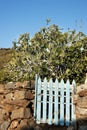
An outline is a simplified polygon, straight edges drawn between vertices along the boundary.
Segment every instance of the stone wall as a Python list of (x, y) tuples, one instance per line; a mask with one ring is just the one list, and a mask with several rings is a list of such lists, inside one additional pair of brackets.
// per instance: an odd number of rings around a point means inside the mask
[(34, 126), (35, 124), (33, 117), (33, 111), (34, 95), (33, 86), (31, 86), (29, 82), (26, 81), (22, 83), (19, 82), (15, 83), (11, 82), (5, 85), (0, 84), (0, 130), (22, 130), (24, 126), (25, 127), (26, 127), (26, 130), (27, 130), (27, 128)]
[(74, 100), (76, 113), (77, 125), (77, 129), (80, 130), (87, 130), (87, 84), (85, 81), (85, 84), (83, 84), (77, 87), (77, 92), (75, 96), (74, 95)]

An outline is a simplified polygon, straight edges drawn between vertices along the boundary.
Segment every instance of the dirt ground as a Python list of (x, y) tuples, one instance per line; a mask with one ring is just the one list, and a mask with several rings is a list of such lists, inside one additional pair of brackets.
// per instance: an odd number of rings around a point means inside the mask
[(58, 126), (50, 125), (41, 125), (39, 126), (43, 129), (41, 130), (67, 130), (67, 127), (63, 126), (65, 127), (61, 126)]

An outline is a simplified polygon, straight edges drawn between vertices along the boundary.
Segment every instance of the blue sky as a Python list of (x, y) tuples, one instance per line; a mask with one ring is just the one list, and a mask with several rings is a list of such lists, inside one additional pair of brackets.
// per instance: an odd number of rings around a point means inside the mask
[(0, 48), (7, 48), (12, 47), (12, 41), (17, 40), (20, 34), (22, 34), (26, 32), (30, 33), (30, 37), (32, 37), (35, 33), (39, 31), (41, 27), (46, 26), (46, 19), (51, 19), (50, 25), (51, 24), (55, 24), (59, 26), (60, 28), (64, 28), (65, 32), (68, 28), (73, 29), (75, 28), (77, 31), (81, 31), (84, 32), (87, 36), (87, 0), (0, 0)]

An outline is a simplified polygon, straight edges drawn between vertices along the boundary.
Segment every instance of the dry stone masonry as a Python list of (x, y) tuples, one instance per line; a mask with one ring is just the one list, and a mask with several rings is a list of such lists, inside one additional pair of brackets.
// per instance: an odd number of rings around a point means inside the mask
[(20, 82), (15, 83), (11, 82), (5, 85), (0, 84), (0, 130), (20, 130), (24, 128), (22, 127), (29, 127), (35, 124), (33, 117), (33, 107), (34, 97), (34, 93), (33, 88), (28, 81), (26, 81), (22, 83)]
[[(50, 126), (42, 124), (41, 125), (37, 125), (35, 122), (33, 114), (34, 110), (34, 86), (35, 88), (34, 82), (24, 81), (26, 82), (10, 82), (6, 84), (0, 84), (0, 130), (52, 130), (74, 130), (72, 127), (64, 128), (66, 127), (54, 126)], [(76, 95), (74, 95), (74, 101), (76, 114), (77, 124), (77, 128), (76, 130), (87, 130), (87, 82), (85, 82), (85, 84), (78, 86), (77, 89)]]
[[(78, 130), (87, 130), (87, 81), (86, 83), (87, 79), (86, 78), (85, 83), (86, 84), (83, 84), (77, 87), (77, 92), (75, 96), (74, 95), (74, 99), (76, 114), (77, 123), (78, 127), (77, 125)], [(86, 75), (87, 77), (87, 74)]]

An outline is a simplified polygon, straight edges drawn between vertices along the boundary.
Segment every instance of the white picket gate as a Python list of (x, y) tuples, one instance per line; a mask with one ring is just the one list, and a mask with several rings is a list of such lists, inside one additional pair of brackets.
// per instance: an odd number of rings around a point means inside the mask
[(36, 76), (35, 89), (35, 98), (34, 111), (34, 115), (35, 119), (38, 124), (41, 123), (46, 123), (50, 125), (52, 124), (56, 125), (67, 126), (72, 125), (75, 121), (75, 112), (74, 108), (73, 99), (74, 92), (76, 88), (76, 85), (74, 79), (71, 85), (68, 79), (66, 83), (65, 84), (62, 78), (61, 82), (58, 82), (57, 78), (54, 83), (51, 78), (49, 81), (49, 83), (46, 78), (42, 82), (40, 77)]

